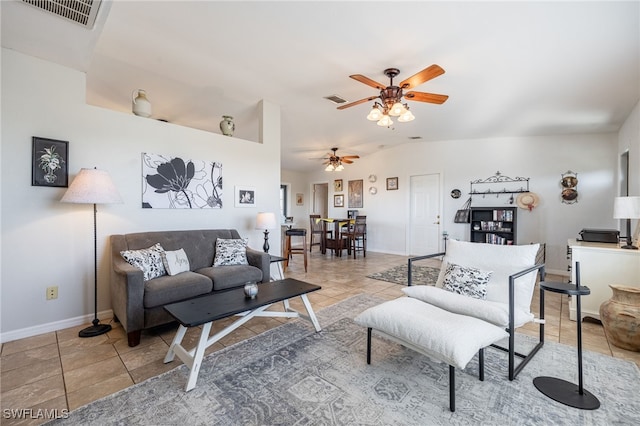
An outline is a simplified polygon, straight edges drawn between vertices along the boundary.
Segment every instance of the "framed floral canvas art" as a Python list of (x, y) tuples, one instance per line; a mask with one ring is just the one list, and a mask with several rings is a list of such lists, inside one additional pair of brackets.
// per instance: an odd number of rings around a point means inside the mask
[(37, 137), (32, 137), (32, 186), (68, 187), (68, 142), (64, 141)]

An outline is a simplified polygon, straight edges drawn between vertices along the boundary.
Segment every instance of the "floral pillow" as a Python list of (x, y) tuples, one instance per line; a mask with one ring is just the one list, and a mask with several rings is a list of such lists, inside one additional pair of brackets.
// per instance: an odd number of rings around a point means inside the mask
[(248, 239), (226, 239), (218, 238), (216, 241), (216, 248), (213, 266), (236, 265), (244, 265), (248, 264), (246, 253), (246, 248), (248, 243)]
[(147, 281), (167, 274), (163, 262), (162, 254), (163, 254), (164, 250), (160, 244), (156, 242), (156, 244), (146, 249), (121, 251), (120, 253), (127, 262), (143, 271), (144, 280)]
[(484, 271), (474, 268), (461, 266), (453, 263), (449, 263), (446, 268), (443, 283), (443, 288), (451, 292), (479, 299), (486, 299), (487, 291), (487, 284), (492, 274), (492, 271)]
[(163, 263), (167, 272), (171, 276), (179, 274), (177, 273), (185, 272), (190, 270), (190, 266), (188, 258), (183, 248), (175, 251), (164, 251), (162, 255)]

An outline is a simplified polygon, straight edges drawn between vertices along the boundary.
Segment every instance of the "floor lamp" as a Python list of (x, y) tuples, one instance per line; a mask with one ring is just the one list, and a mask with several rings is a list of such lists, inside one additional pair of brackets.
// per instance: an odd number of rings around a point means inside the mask
[[(638, 249), (638, 247), (634, 246), (631, 231), (631, 219), (640, 219), (640, 196), (625, 196), (623, 197), (615, 197), (614, 202), (614, 213), (613, 215), (614, 219), (626, 219), (626, 233), (627, 243), (620, 248), (627, 249)], [(636, 226), (636, 230), (640, 227), (640, 223)]]
[(107, 324), (100, 324), (97, 315), (97, 284), (98, 280), (97, 265), (97, 228), (96, 224), (97, 212), (97, 204), (101, 204), (122, 203), (122, 200), (108, 173), (103, 170), (82, 168), (71, 184), (62, 198), (60, 202), (83, 204), (93, 204), (94, 244), (94, 314), (93, 325), (84, 329), (79, 332), (79, 337), (91, 337), (103, 334), (111, 330), (111, 325)]

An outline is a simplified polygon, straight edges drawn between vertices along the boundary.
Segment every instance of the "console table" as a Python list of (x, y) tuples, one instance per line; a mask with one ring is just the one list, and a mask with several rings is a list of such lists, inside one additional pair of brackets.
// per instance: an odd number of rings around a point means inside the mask
[[(582, 297), (582, 303), (581, 318), (588, 316), (599, 320), (599, 306), (613, 295), (609, 285), (617, 284), (640, 288), (640, 250), (621, 249), (619, 244), (583, 242), (572, 239), (567, 242), (571, 253), (571, 264), (581, 263), (582, 282), (589, 286), (592, 294)], [(576, 297), (571, 297), (569, 308), (570, 319), (576, 321)], [(572, 270), (572, 282), (576, 282), (575, 270)]]

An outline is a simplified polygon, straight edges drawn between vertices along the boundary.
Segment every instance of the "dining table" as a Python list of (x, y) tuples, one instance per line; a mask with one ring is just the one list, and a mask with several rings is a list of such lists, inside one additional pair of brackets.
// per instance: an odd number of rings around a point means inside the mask
[[(350, 252), (349, 246), (346, 240), (346, 238), (341, 231), (343, 226), (355, 223), (355, 219), (349, 218), (320, 218), (315, 220), (318, 222), (322, 222), (323, 227), (321, 251), (324, 255), (327, 249), (333, 250), (336, 255), (340, 257), (343, 249), (347, 249)], [(327, 238), (327, 228), (331, 226), (332, 223), (334, 227), (332, 238)]]

